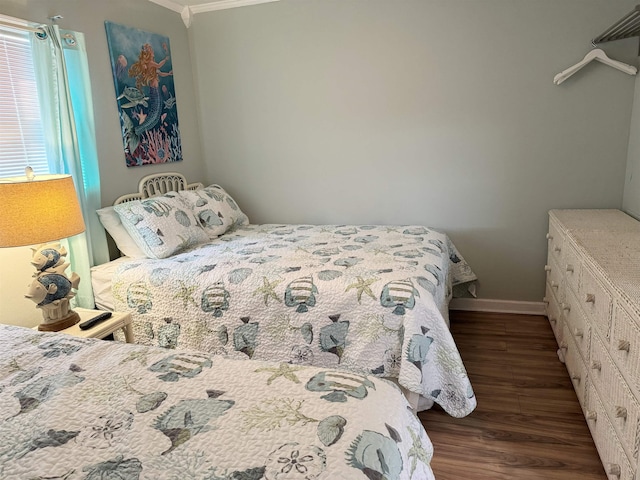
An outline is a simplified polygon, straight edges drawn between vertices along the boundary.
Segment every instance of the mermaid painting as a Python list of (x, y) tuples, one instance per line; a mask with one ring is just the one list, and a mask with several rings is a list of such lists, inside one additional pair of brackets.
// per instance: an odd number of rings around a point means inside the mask
[[(121, 123), (125, 156), (127, 166), (132, 166), (172, 162), (182, 160), (182, 156), (170, 54), (167, 37), (145, 32), (109, 22), (105, 22), (112, 64), (114, 81)], [(157, 61), (155, 52), (162, 50), (164, 57)], [(128, 59), (135, 60), (127, 70)], [(140, 46), (134, 50), (136, 44)]]
[(139, 56), (138, 61), (132, 65), (128, 72), (129, 76), (136, 78), (136, 88), (141, 91), (143, 86), (149, 86), (149, 110), (144, 121), (134, 128), (135, 133), (139, 135), (144, 132), (155, 126), (160, 118), (163, 105), (159, 87), (159, 77), (164, 77), (172, 75), (172, 71), (164, 72), (160, 70), (169, 58), (168, 50), (166, 43), (163, 43), (163, 48), (166, 54), (165, 58), (159, 62), (155, 62), (153, 47), (147, 43), (142, 46)]

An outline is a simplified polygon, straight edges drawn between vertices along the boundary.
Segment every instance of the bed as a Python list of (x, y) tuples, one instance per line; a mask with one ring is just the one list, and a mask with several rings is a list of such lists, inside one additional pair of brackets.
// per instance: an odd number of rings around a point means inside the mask
[(385, 380), (341, 371), (279, 363), (241, 361), (196, 351), (171, 351), (167, 349), (41, 332), (14, 326), (0, 326), (0, 439), (0, 478), (77, 480), (118, 479), (286, 480), (323, 478), (342, 479), (434, 479), (430, 464), (433, 451), (429, 438), (396, 385)]
[[(142, 250), (93, 271), (95, 291), (110, 293), (111, 309), (131, 312), (136, 343), (174, 348), (192, 348), (246, 359), (275, 360), (295, 364), (345, 369), (362, 374), (394, 379), (404, 389), (414, 407), (422, 409), (437, 403), (453, 416), (462, 417), (473, 411), (477, 401), (448, 326), (448, 303), (454, 288), (475, 280), (475, 276), (445, 233), (422, 226), (338, 225), (252, 225), (229, 194), (217, 185), (188, 184), (182, 175), (173, 174), (177, 180), (167, 182), (165, 175), (144, 177), (138, 193), (122, 196), (108, 212), (122, 222), (131, 243)], [(122, 238), (115, 241), (121, 249), (128, 250)], [(103, 223), (107, 227), (106, 212), (100, 212)]]

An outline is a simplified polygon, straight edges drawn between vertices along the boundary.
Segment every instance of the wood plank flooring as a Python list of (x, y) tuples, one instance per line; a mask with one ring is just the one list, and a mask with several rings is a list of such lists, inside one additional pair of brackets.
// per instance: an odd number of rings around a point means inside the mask
[(432, 467), (437, 480), (601, 480), (607, 479), (565, 367), (556, 356), (557, 344), (545, 316), (519, 315), (451, 311), (451, 330), (459, 349), (478, 400), (478, 406), (472, 414), (462, 419), (453, 418), (438, 408), (423, 412), (419, 416), (433, 443), (435, 452)]

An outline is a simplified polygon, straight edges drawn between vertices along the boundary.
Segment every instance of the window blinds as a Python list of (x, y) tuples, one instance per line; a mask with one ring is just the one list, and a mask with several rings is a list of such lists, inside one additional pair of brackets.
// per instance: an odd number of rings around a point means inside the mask
[(30, 33), (0, 27), (0, 99), (0, 177), (23, 176), (26, 166), (31, 166), (36, 174), (47, 174), (49, 170), (46, 154), (42, 123), (29, 37)]

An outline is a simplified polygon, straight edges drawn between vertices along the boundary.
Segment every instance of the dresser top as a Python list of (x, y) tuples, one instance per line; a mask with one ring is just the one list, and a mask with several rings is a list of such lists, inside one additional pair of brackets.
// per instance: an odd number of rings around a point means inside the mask
[(548, 213), (565, 228), (567, 236), (582, 250), (590, 257), (598, 270), (640, 310), (640, 222), (618, 210), (552, 210)]
[(640, 223), (632, 217), (619, 210), (611, 209), (554, 209), (549, 212), (550, 217), (554, 218), (565, 226), (565, 228), (570, 230), (579, 229), (588, 229), (624, 231), (640, 231)]
[(634, 231), (617, 231), (613, 233), (609, 230), (573, 230), (568, 233), (579, 246), (585, 250), (611, 282), (625, 292), (636, 305), (640, 308), (640, 230)]

